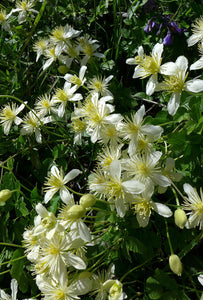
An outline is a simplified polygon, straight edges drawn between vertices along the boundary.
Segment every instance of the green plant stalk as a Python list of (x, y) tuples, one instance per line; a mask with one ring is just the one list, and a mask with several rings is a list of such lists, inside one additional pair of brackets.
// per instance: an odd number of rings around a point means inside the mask
[(165, 219), (166, 230), (166, 234), (168, 242), (170, 249), (171, 255), (175, 254), (174, 253), (172, 246), (172, 244), (170, 238), (168, 227), (167, 221)]

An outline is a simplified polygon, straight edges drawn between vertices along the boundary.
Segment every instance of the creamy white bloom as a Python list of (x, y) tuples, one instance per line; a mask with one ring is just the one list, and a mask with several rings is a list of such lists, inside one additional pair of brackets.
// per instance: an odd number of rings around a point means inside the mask
[(33, 13), (38, 14), (39, 12), (37, 10), (33, 9), (34, 3), (33, 1), (25, 0), (21, 0), (23, 1), (18, 0), (16, 3), (16, 8), (11, 11), (13, 13), (18, 12), (18, 20), (19, 24), (20, 24), (26, 21), (26, 18), (29, 13)]
[(201, 56), (199, 60), (198, 60), (190, 66), (190, 70), (194, 70), (201, 69), (203, 68), (203, 40), (199, 45), (199, 51)]
[(102, 96), (113, 96), (111, 92), (108, 90), (109, 82), (112, 80), (113, 76), (114, 75), (111, 75), (106, 78), (98, 77), (96, 77), (96, 76), (91, 79), (87, 85), (87, 86), (91, 91), (91, 93), (97, 93), (101, 95)]
[(8, 14), (6, 14), (6, 11), (1, 9), (0, 12), (0, 24), (5, 31), (10, 31), (11, 27), (10, 29), (10, 23), (9, 25), (10, 20), (9, 19), (12, 13), (12, 12)]
[(42, 143), (41, 127), (46, 124), (53, 121), (53, 119), (51, 116), (45, 117), (42, 118), (41, 115), (40, 115), (33, 111), (30, 111), (24, 118), (22, 123), (22, 127), (20, 131), (21, 134), (24, 135), (30, 135), (34, 133), (35, 135), (36, 140), (38, 143)]
[(162, 153), (158, 151), (150, 153), (149, 153), (141, 155), (141, 154), (134, 155), (132, 156), (128, 159), (123, 159), (122, 164), (123, 168), (126, 170), (129, 175), (130, 176), (146, 185), (146, 186), (153, 185), (159, 185), (165, 187), (170, 185), (171, 183), (169, 179), (165, 176), (162, 173), (161, 169), (159, 165), (159, 161), (162, 155)]
[(175, 112), (176, 113), (180, 103), (180, 99), (182, 91), (188, 91), (193, 93), (197, 93), (203, 91), (203, 80), (197, 79), (193, 79), (186, 82), (187, 77), (188, 75), (187, 71), (188, 67), (188, 62), (187, 58), (183, 56), (179, 56), (176, 61), (176, 62), (171, 64), (172, 68), (168, 67), (168, 71), (165, 71), (165, 75), (168, 75), (162, 83), (157, 84), (156, 89), (156, 91), (166, 91), (170, 93), (172, 93), (170, 98), (168, 104), (167, 108), (170, 115), (175, 115)]
[(25, 105), (23, 104), (19, 105), (21, 106), (16, 106), (16, 104), (14, 103), (8, 103), (1, 109), (0, 114), (0, 122), (4, 129), (4, 134), (7, 135), (8, 135), (13, 122), (17, 125), (20, 125), (22, 121), (23, 120), (19, 117), (17, 115), (24, 109)]
[(97, 40), (92, 40), (88, 35), (84, 35), (84, 36), (78, 39), (79, 47), (80, 45), (80, 50), (84, 56), (82, 60), (80, 62), (81, 66), (84, 65), (86, 65), (90, 59), (90, 58), (94, 57), (103, 58), (105, 57), (105, 55), (98, 52), (97, 51), (98, 48), (100, 47), (98, 43), (97, 45)]
[(188, 217), (189, 216), (187, 224), (189, 228), (193, 228), (199, 226), (199, 229), (202, 230), (203, 228), (203, 196), (202, 187), (200, 190), (200, 198), (196, 190), (191, 185), (186, 183), (183, 186), (185, 192), (188, 196), (189, 197), (185, 199), (183, 209), (190, 212), (187, 213)]
[(128, 152), (130, 156), (131, 155), (135, 154), (137, 150), (139, 141), (141, 139), (145, 136), (149, 137), (151, 141), (158, 139), (161, 135), (163, 131), (163, 130), (160, 126), (156, 126), (147, 124), (142, 124), (144, 123), (145, 107), (143, 104), (138, 111), (133, 115), (131, 115), (131, 119), (127, 117), (120, 127), (120, 134), (124, 139), (125, 140), (129, 140)]
[(35, 110), (40, 116), (44, 116), (51, 113), (51, 112), (56, 113), (57, 113), (57, 109), (55, 107), (56, 104), (52, 98), (51, 100), (51, 95), (45, 94), (42, 96), (38, 97), (38, 98), (35, 103)]
[(192, 25), (193, 29), (192, 27), (193, 34), (188, 38), (187, 42), (189, 47), (192, 46), (197, 43), (203, 41), (203, 17), (200, 17), (197, 21), (196, 19), (196, 23)]
[(138, 222), (141, 227), (146, 227), (148, 224), (151, 215), (151, 211), (153, 210), (157, 212), (160, 215), (167, 218), (171, 216), (172, 216), (172, 211), (165, 204), (154, 202), (151, 198), (154, 192), (154, 188), (153, 185), (149, 186), (149, 184), (143, 193), (142, 191), (142, 194), (135, 196), (132, 202), (133, 206), (134, 211), (135, 209), (136, 217)]
[(37, 54), (36, 61), (38, 61), (41, 55), (46, 53), (44, 52), (48, 49), (49, 41), (48, 39), (44, 39), (42, 38), (40, 39), (34, 43), (33, 48), (33, 49)]
[(134, 71), (133, 78), (142, 78), (142, 79), (147, 77), (150, 76), (146, 86), (146, 93), (147, 95), (151, 95), (154, 93), (156, 86), (158, 82), (158, 73), (161, 73), (161, 64), (162, 60), (163, 44), (161, 44), (157, 43), (153, 48), (151, 56), (144, 55), (144, 51), (142, 46), (141, 45), (138, 49), (138, 54), (139, 55), (134, 58), (130, 58), (126, 60), (126, 63), (129, 64), (137, 65), (137, 66)]
[(77, 86), (78, 88), (84, 84), (86, 80), (85, 75), (85, 71), (86, 73), (87, 68), (86, 66), (82, 66), (80, 69), (78, 77), (77, 75), (73, 75), (68, 73), (64, 76), (64, 79), (68, 82), (73, 84)]
[(60, 104), (58, 108), (58, 115), (59, 117), (63, 117), (65, 113), (65, 109), (67, 105), (68, 102), (73, 102), (81, 100), (83, 98), (81, 94), (77, 93), (75, 94), (76, 89), (77, 91), (77, 85), (71, 86), (71, 83), (67, 82), (66, 82), (63, 89), (57, 89), (57, 90), (54, 96), (52, 97), (53, 103), (57, 104), (58, 103)]
[(52, 166), (50, 174), (46, 179), (45, 185), (46, 187), (44, 188), (45, 192), (45, 204), (46, 202), (47, 204), (57, 191), (61, 192), (60, 193), (60, 197), (64, 203), (68, 203), (72, 198), (70, 193), (65, 184), (72, 180), (80, 174), (81, 172), (80, 170), (76, 169), (71, 170), (69, 173), (64, 176), (63, 173), (63, 169), (61, 168), (59, 172), (59, 170), (56, 166)]

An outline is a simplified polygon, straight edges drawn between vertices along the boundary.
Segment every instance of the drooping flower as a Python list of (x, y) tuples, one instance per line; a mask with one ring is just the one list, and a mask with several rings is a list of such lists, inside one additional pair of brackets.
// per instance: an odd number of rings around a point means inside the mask
[(17, 125), (20, 125), (22, 121), (22, 119), (17, 116), (24, 108), (26, 106), (23, 104), (19, 105), (21, 106), (16, 106), (16, 104), (14, 103), (9, 103), (5, 105), (0, 112), (0, 122), (4, 129), (4, 134), (8, 135), (13, 122)]
[(191, 185), (186, 183), (183, 186), (185, 192), (188, 196), (189, 197), (185, 199), (183, 209), (190, 212), (187, 213), (188, 217), (189, 215), (188, 219), (188, 223), (187, 223), (189, 228), (193, 228), (199, 226), (199, 229), (202, 230), (203, 228), (203, 196), (202, 187), (200, 190), (200, 198), (196, 190)]
[(66, 203), (71, 200), (71, 195), (65, 184), (72, 180), (76, 177), (82, 172), (78, 169), (74, 169), (64, 176), (63, 173), (63, 169), (61, 168), (59, 172), (59, 170), (56, 166), (52, 166), (50, 174), (46, 179), (48, 180), (45, 183), (45, 203), (48, 203), (53, 196), (58, 190), (60, 192), (60, 196), (63, 202)]

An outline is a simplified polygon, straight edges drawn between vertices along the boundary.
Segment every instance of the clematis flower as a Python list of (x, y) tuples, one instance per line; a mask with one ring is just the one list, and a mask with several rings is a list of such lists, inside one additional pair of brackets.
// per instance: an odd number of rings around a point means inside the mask
[(12, 13), (19, 12), (18, 19), (19, 24), (20, 24), (26, 21), (27, 14), (30, 12), (31, 13), (33, 13), (38, 14), (39, 12), (37, 10), (33, 9), (34, 3), (35, 2), (27, 0), (23, 0), (21, 1), (17, 1), (16, 4), (16, 8), (11, 11)]
[(0, 112), (0, 122), (4, 129), (4, 134), (7, 135), (8, 135), (13, 122), (17, 125), (20, 125), (23, 120), (17, 116), (24, 108), (26, 106), (23, 104), (19, 105), (21, 106), (16, 106), (16, 104), (14, 103), (9, 104), (9, 103), (5, 105)]
[(190, 66), (190, 70), (195, 70), (202, 69), (203, 67), (203, 42), (201, 42), (198, 47), (199, 48), (199, 52), (201, 56), (199, 60), (198, 60)]
[(87, 68), (86, 66), (82, 66), (80, 69), (79, 74), (79, 76), (70, 74), (68, 72), (64, 77), (64, 79), (68, 82), (73, 84), (77, 86), (77, 88), (78, 88), (84, 84), (86, 80), (87, 79), (83, 76), (85, 76), (85, 71), (86, 73)]
[(188, 38), (187, 42), (189, 47), (194, 45), (195, 44), (199, 42), (202, 42), (203, 40), (203, 17), (200, 17), (197, 21), (196, 19), (196, 23), (192, 25), (193, 29), (192, 27), (193, 34)]
[(0, 24), (5, 31), (10, 31), (11, 27), (10, 29), (10, 23), (9, 25), (10, 20), (9, 19), (12, 13), (12, 11), (8, 14), (6, 14), (6, 11), (1, 9), (0, 12)]
[(180, 103), (180, 99), (182, 91), (188, 91), (193, 93), (197, 93), (203, 91), (203, 80), (197, 79), (193, 79), (186, 82), (186, 80), (188, 75), (187, 71), (188, 67), (188, 62), (187, 58), (183, 56), (179, 56), (174, 64), (170, 62), (163, 65), (162, 66), (162, 67), (164, 71), (164, 75), (168, 75), (163, 82), (156, 85), (156, 91), (166, 91), (170, 93), (172, 93), (168, 103), (167, 109), (168, 109), (169, 114), (173, 116), (176, 113)]
[(137, 220), (140, 226), (141, 227), (145, 227), (148, 225), (151, 213), (152, 210), (156, 211), (158, 214), (162, 216), (167, 218), (171, 216), (172, 216), (172, 211), (166, 205), (161, 203), (153, 202), (151, 198), (154, 192), (154, 188), (152, 184), (151, 186), (148, 185), (144, 192), (143, 191), (141, 195), (136, 195), (133, 200), (132, 202), (133, 206), (133, 208), (135, 211)]
[[(11, 285), (11, 296), (5, 293), (4, 291), (0, 289), (0, 299), (5, 300), (17, 300), (17, 296), (18, 284), (16, 279), (12, 279), (11, 282), (10, 287)], [(30, 299), (24, 299), (27, 300), (32, 300)], [(34, 298), (33, 300), (35, 300)]]
[(60, 196), (62, 200), (64, 203), (68, 203), (72, 198), (70, 193), (65, 184), (72, 180), (80, 174), (81, 172), (80, 170), (76, 169), (71, 170), (68, 174), (66, 174), (64, 178), (63, 173), (63, 169), (61, 168), (59, 172), (59, 170), (56, 166), (52, 166), (50, 174), (46, 179), (45, 185), (46, 187), (44, 188), (45, 192), (45, 203), (48, 203), (55, 193), (59, 191), (60, 192)]
[(137, 66), (134, 71), (133, 78), (139, 78), (143, 79), (149, 76), (150, 76), (146, 86), (146, 94), (150, 96), (154, 93), (156, 86), (158, 82), (158, 73), (162, 73), (161, 63), (162, 61), (163, 44), (161, 44), (157, 43), (153, 48), (151, 56), (148, 56), (144, 54), (144, 50), (142, 46), (141, 45), (138, 49), (138, 54), (136, 57), (127, 59), (126, 62), (128, 64), (137, 65)]
[(189, 184), (185, 184), (184, 183), (183, 188), (185, 192), (188, 196), (189, 197), (185, 199), (183, 209), (190, 212), (187, 213), (188, 217), (189, 216), (187, 225), (188, 225), (189, 228), (193, 228), (199, 226), (199, 229), (202, 230), (203, 228), (203, 196), (202, 187), (200, 190), (200, 198), (196, 190)]
[(91, 91), (91, 93), (97, 93), (101, 95), (102, 96), (113, 96), (111, 92), (108, 90), (108, 86), (110, 81), (113, 77), (113, 75), (111, 75), (106, 78), (95, 77), (91, 79), (87, 86)]

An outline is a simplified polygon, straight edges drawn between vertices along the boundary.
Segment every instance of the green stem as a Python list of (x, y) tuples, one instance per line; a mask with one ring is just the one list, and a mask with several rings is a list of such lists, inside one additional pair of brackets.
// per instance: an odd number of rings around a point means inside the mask
[(169, 234), (168, 225), (165, 219), (166, 231), (166, 233), (168, 242), (170, 249), (171, 255), (175, 253), (174, 252), (172, 246), (172, 245)]
[(10, 272), (10, 270), (6, 270), (6, 271), (0, 273), (0, 276)]
[(1, 242), (0, 241), (0, 245), (7, 246), (16, 247), (21, 248), (25, 248), (21, 245), (14, 244)]
[(86, 194), (82, 194), (71, 189), (70, 187), (66, 186), (69, 191), (77, 195), (82, 196)]
[(26, 256), (26, 255), (19, 257), (15, 259), (13, 259), (9, 261), (1, 263), (0, 266), (13, 262), (20, 260), (27, 257)]
[(122, 282), (124, 278), (134, 271), (140, 268), (150, 261), (151, 259), (152, 258), (146, 260), (146, 261), (139, 265), (133, 268), (127, 272), (121, 277), (120, 282)]

